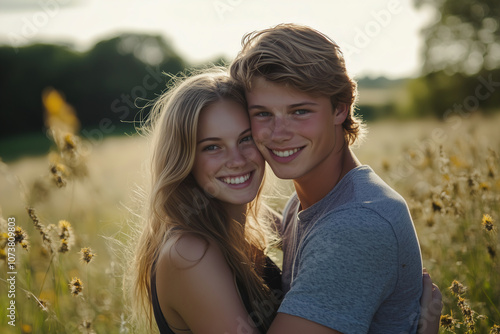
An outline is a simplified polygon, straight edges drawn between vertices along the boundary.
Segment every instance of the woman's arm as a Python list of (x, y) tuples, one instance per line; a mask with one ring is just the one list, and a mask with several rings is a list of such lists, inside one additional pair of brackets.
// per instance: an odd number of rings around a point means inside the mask
[(244, 306), (236, 286), (233, 274), (219, 248), (194, 235), (184, 235), (170, 246), (165, 248), (161, 253), (158, 263), (157, 277), (158, 296), (163, 313), (168, 322), (177, 316), (193, 333), (236, 333), (240, 332), (251, 333), (258, 333)]
[(438, 287), (432, 281), (426, 269), (424, 269), (423, 278), (423, 291), (421, 299), (421, 316), (420, 314), (418, 333), (421, 334), (437, 334), (439, 329), (440, 319), (442, 308), (442, 296)]

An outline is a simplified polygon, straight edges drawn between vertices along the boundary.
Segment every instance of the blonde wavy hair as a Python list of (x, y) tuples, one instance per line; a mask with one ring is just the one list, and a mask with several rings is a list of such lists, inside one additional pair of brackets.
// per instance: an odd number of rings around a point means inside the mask
[[(135, 317), (141, 317), (145, 311), (150, 327), (153, 323), (150, 282), (152, 271), (162, 245), (169, 239), (183, 233), (194, 233), (207, 240), (214, 242), (222, 251), (237, 280), (246, 292), (252, 305), (272, 300), (271, 292), (264, 282), (260, 275), (264, 258), (264, 251), (273, 237), (271, 227), (264, 222), (270, 221), (258, 215), (260, 190), (255, 200), (248, 205), (247, 220), (244, 226), (230, 220), (220, 201), (212, 197), (196, 183), (191, 171), (195, 160), (197, 127), (200, 113), (209, 106), (222, 100), (227, 100), (237, 102), (246, 108), (246, 103), (242, 87), (229, 77), (226, 70), (219, 68), (174, 78), (167, 92), (163, 94), (153, 103), (149, 117), (143, 127), (144, 132), (150, 140), (151, 153), (150, 168), (150, 187), (148, 191), (146, 212), (141, 233), (137, 241), (133, 262), (130, 269), (133, 306)], [(267, 328), (270, 324), (273, 314), (254, 312), (255, 319)]]
[(347, 144), (353, 144), (364, 135), (365, 129), (361, 119), (354, 114), (357, 95), (357, 83), (348, 75), (342, 53), (338, 45), (328, 37), (320, 32), (309, 27), (295, 24), (281, 24), (271, 28), (246, 34), (242, 40), (242, 49), (230, 66), (230, 75), (244, 85), (247, 90), (251, 90), (253, 80), (258, 77), (262, 77), (267, 80), (285, 85), (295, 89), (315, 95), (329, 95), (334, 111), (338, 103), (344, 103), (348, 107), (350, 112), (343, 123), (344, 134)]

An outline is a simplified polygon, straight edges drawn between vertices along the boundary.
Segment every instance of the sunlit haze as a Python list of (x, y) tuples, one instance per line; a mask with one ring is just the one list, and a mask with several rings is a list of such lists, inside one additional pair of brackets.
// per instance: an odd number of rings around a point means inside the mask
[(99, 40), (115, 37), (123, 32), (161, 34), (187, 62), (197, 64), (221, 57), (232, 59), (240, 49), (242, 36), (246, 33), (286, 22), (305, 24), (321, 31), (336, 41), (344, 51), (350, 73), (358, 77), (382, 75), (395, 78), (418, 75), (421, 65), (420, 51), (423, 42), (419, 35), (420, 29), (430, 20), (428, 11), (417, 11), (411, 0), (335, 1), (328, 0), (314, 1), (293, 1), (277, 0), (273, 1), (251, 0), (140, 0), (88, 0), (0, 0), (0, 43), (16, 47), (35, 42), (62, 43), (71, 45), (80, 50), (86, 50)]

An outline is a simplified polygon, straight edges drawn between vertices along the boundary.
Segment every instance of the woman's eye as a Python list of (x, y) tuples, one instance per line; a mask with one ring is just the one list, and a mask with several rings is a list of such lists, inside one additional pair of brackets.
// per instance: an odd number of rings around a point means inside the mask
[(253, 141), (253, 137), (251, 136), (245, 136), (247, 137), (243, 137), (240, 141), (241, 142), (251, 142)]
[(209, 145), (205, 147), (204, 146), (203, 151), (212, 151), (217, 149), (219, 147), (216, 145)]

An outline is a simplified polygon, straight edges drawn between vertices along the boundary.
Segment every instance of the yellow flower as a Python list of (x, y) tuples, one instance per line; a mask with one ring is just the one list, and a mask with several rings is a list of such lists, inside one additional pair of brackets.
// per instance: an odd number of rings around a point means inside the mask
[(491, 334), (500, 334), (500, 326), (496, 325), (495, 325), (491, 328), (490, 333)]
[(441, 212), (441, 209), (442, 211), (444, 205), (441, 200), (437, 199), (436, 199), (432, 201), (432, 207), (434, 212)]
[(73, 296), (77, 296), (78, 295), (82, 292), (83, 288), (83, 284), (81, 280), (80, 279), (75, 277), (72, 280), (69, 284), (70, 289)]
[(79, 126), (79, 121), (76, 115), (76, 113), (72, 106), (68, 104), (62, 94), (53, 88), (48, 88), (43, 91), (42, 100), (46, 112), (45, 117), (47, 126), (52, 129), (61, 129), (75, 133)]
[(490, 187), (488, 183), (486, 182), (482, 182), (479, 184), (479, 188), (483, 191), (486, 191), (490, 189)]
[(16, 243), (20, 243), (24, 240), (27, 239), (27, 235), (26, 233), (21, 227), (17, 226), (16, 225), (14, 233), (15, 241)]
[(60, 239), (69, 239), (71, 236), (72, 232), (71, 225), (68, 221), (64, 220), (60, 220), (58, 223), (59, 231), (59, 235)]
[(442, 315), (440, 319), (440, 326), (447, 330), (453, 330), (454, 327), (457, 322), (456, 318), (455, 320), (451, 315)]
[(60, 246), (58, 250), (61, 253), (65, 253), (69, 251), (70, 247), (68, 241), (65, 239), (61, 239), (60, 244)]
[(70, 133), (68, 133), (64, 136), (64, 140), (65, 144), (64, 148), (68, 150), (72, 150), (76, 148), (77, 144), (76, 143), (75, 136)]
[(22, 333), (32, 333), (32, 327), (28, 324), (23, 324), (21, 327)]
[(26, 240), (24, 240), (20, 242), (20, 244), (24, 250), (25, 249), (27, 251), (29, 250), (30, 246), (29, 242)]
[(483, 214), (482, 221), (482, 225), (485, 230), (489, 232), (490, 231), (492, 231), (495, 227), (493, 218), (488, 214)]
[(80, 252), (82, 255), (82, 260), (87, 264), (91, 262), (94, 256), (96, 256), (96, 254), (92, 252), (93, 251), (89, 248), (85, 247), (86, 248), (82, 248)]
[(464, 295), (467, 289), (466, 288), (466, 287), (456, 280), (454, 280), (449, 288), (451, 291), (453, 295), (458, 296)]

